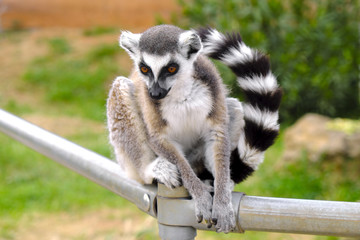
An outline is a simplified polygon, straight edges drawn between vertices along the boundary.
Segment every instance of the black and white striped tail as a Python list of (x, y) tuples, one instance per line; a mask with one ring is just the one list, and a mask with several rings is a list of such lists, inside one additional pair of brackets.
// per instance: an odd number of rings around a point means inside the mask
[(278, 85), (275, 77), (270, 70), (270, 62), (268, 57), (262, 53), (246, 46), (242, 40), (239, 34), (229, 34), (225, 35), (214, 29), (208, 28), (197, 30), (203, 44), (203, 54), (221, 61), (225, 64), (236, 74), (238, 83), (241, 88), (244, 92), (247, 100), (243, 105), (245, 125), (244, 130), (245, 134), (241, 134), (237, 149), (234, 150), (231, 155), (231, 178), (236, 183), (240, 182), (253, 173), (263, 161), (265, 150), (272, 145), (279, 132), (278, 111), (282, 95), (282, 90)]

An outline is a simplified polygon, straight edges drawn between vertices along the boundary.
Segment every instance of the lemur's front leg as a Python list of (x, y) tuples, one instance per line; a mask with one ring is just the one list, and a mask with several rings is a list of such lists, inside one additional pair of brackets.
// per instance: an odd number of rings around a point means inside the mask
[(213, 189), (212, 187), (203, 183), (196, 175), (189, 164), (181, 150), (179, 146), (172, 142), (168, 140), (157, 135), (150, 137), (150, 141), (153, 148), (156, 153), (160, 156), (167, 159), (172, 163), (176, 165), (180, 173), (182, 181), (184, 186), (189, 192), (195, 202), (195, 212), (198, 223), (204, 220), (209, 223), (211, 222), (212, 198), (210, 193)]
[(235, 217), (231, 200), (232, 183), (230, 177), (230, 141), (227, 129), (226, 124), (222, 124), (222, 126), (216, 126), (211, 130), (206, 143), (206, 160), (207, 164), (214, 176), (214, 195), (212, 211), (212, 222), (215, 226), (217, 231), (227, 233), (235, 227)]
[(107, 103), (107, 117), (110, 143), (113, 145), (116, 158), (126, 173), (128, 177), (140, 182), (148, 184), (152, 183), (154, 179), (163, 183), (168, 187), (177, 187), (181, 185), (180, 177), (176, 166), (165, 159), (161, 157), (157, 157), (149, 145), (146, 133), (145, 125), (138, 109), (134, 94), (135, 87), (133, 83), (130, 79), (123, 77), (119, 77), (115, 79), (109, 92), (109, 97)]

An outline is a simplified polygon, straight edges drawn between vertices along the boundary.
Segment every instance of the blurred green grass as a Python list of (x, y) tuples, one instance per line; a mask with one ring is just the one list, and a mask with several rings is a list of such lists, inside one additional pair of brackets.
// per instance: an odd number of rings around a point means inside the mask
[[(19, 221), (24, 215), (36, 212), (52, 213), (61, 212), (85, 211), (103, 207), (126, 208), (130, 203), (86, 179), (76, 174), (4, 135), (0, 135), (0, 238), (11, 239)], [(43, 113), (44, 109), (54, 109), (51, 114), (56, 115), (76, 116), (85, 119), (91, 119), (105, 125), (105, 103), (109, 81), (124, 72), (116, 63), (115, 59), (120, 53), (116, 43), (99, 45), (92, 48), (82, 55), (77, 55), (68, 39), (60, 38), (54, 38), (46, 41), (48, 52), (43, 56), (36, 58), (27, 66), (23, 76), (23, 84), (31, 88), (43, 90), (44, 96), (37, 96), (42, 99), (44, 106), (35, 106), (13, 100), (0, 107), (23, 116), (26, 113)], [(283, 149), (283, 137), (282, 133), (275, 145), (270, 148), (266, 155), (265, 161), (254, 175), (246, 181), (236, 186), (236, 190), (244, 192), (249, 195), (346, 201), (358, 201), (360, 197), (360, 183), (358, 179), (359, 164), (350, 159), (340, 163), (329, 162), (324, 159), (318, 162), (310, 162), (304, 157), (295, 162), (285, 162), (280, 159)], [(68, 139), (110, 158), (111, 152), (108, 142), (106, 132), (96, 133), (90, 130), (66, 136)], [(219, 238), (224, 239), (235, 238), (233, 234), (228, 235), (211, 233), (206, 232), (201, 235), (211, 239)], [(244, 236), (249, 239), (264, 239), (268, 237), (267, 233), (249, 233)], [(139, 238), (148, 239), (157, 235), (156, 230), (152, 232), (138, 232)], [(327, 237), (315, 237), (312, 239), (339, 239)], [(286, 239), (286, 235), (282, 235), (281, 239)]]
[(114, 59), (120, 52), (119, 48), (116, 43), (96, 46), (83, 56), (75, 58), (71, 53), (71, 47), (67, 40), (62, 38), (54, 38), (47, 41), (50, 50), (48, 54), (44, 56), (36, 58), (27, 69), (23, 76), (26, 83), (34, 87), (41, 88), (45, 90), (44, 100), (47, 102), (56, 103), (71, 115), (76, 115), (97, 120), (103, 120), (104, 118), (107, 85), (109, 84), (108, 79), (114, 79), (119, 70)]
[[(0, 238), (9, 234), (7, 230), (14, 230), (18, 221), (25, 215), (37, 212), (45, 212), (54, 213), (64, 211), (84, 211), (96, 208), (106, 207), (121, 208), (130, 204), (124, 199), (99, 186), (96, 184), (32, 150), (2, 134), (0, 134), (0, 207)], [(83, 133), (83, 134), (71, 137), (69, 139), (95, 151), (105, 156), (110, 156), (109, 146), (107, 144), (107, 136), (90, 133)], [(8, 227), (3, 226), (3, 221), (7, 223)]]

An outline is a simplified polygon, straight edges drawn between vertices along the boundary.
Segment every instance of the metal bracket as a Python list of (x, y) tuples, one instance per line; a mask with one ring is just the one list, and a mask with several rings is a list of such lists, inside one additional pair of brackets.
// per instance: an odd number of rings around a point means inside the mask
[[(192, 227), (197, 229), (215, 231), (215, 227), (208, 228), (206, 224), (197, 222), (194, 212), (194, 203), (186, 189), (183, 187), (172, 189), (168, 189), (164, 184), (158, 184), (157, 208), (158, 208), (157, 214), (158, 222), (165, 225), (171, 226), (175, 226)], [(239, 213), (240, 204), (242, 197), (246, 194), (239, 192), (232, 192), (232, 203), (236, 214), (240, 214)], [(236, 216), (236, 227), (233, 232), (244, 232), (240, 225), (239, 216)]]

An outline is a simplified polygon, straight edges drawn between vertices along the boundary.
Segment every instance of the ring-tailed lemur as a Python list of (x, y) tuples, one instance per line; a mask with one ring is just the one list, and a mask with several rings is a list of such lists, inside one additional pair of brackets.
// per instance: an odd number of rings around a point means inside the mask
[[(121, 77), (116, 78), (110, 91), (107, 106), (109, 137), (118, 161), (129, 177), (142, 183), (151, 184), (154, 179), (163, 183), (169, 187), (176, 187), (182, 184), (187, 188), (195, 202), (196, 218), (200, 223), (203, 219), (216, 226), (217, 231), (229, 232), (235, 227), (235, 217), (231, 202), (231, 194), (233, 182), (237, 183), (243, 180), (253, 172), (263, 160), (264, 151), (273, 143), (279, 131), (278, 118), (278, 110), (282, 94), (275, 77), (271, 72), (268, 58), (263, 54), (246, 46), (238, 34), (224, 35), (213, 29), (190, 30), (186, 31), (172, 25), (159, 25), (151, 28), (139, 35), (124, 31), (120, 37), (120, 45), (128, 52), (134, 63), (134, 70), (129, 78)], [(232, 69), (248, 101), (242, 104), (236, 99), (227, 97), (227, 91), (215, 67), (206, 56), (220, 60)], [(204, 179), (214, 179), (214, 188), (204, 183)], [(214, 197), (209, 193), (214, 191)]]

